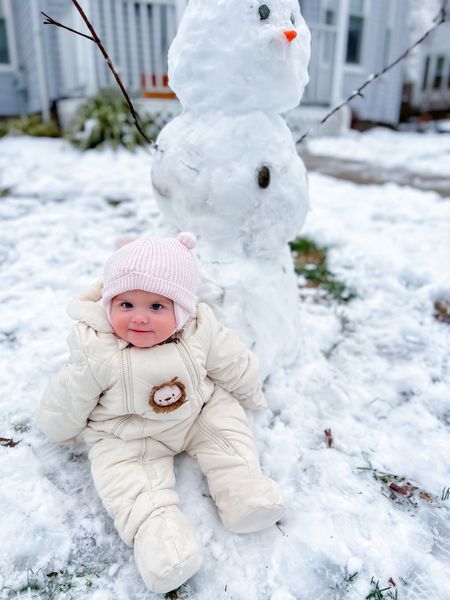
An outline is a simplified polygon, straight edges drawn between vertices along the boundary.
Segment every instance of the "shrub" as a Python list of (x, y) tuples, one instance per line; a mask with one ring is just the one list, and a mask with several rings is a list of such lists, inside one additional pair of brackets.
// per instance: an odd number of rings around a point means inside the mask
[(10, 134), (11, 135), (28, 135), (38, 137), (61, 137), (62, 133), (57, 124), (53, 121), (44, 122), (39, 114), (32, 114), (6, 120), (0, 123), (0, 137)]
[[(81, 105), (70, 126), (68, 136), (72, 143), (83, 150), (94, 148), (103, 145), (108, 145), (114, 147), (123, 146), (131, 150), (135, 149), (137, 145), (145, 145), (146, 142), (136, 128), (134, 121), (127, 103), (120, 92), (113, 90), (103, 90), (94, 97), (89, 99)], [(141, 126), (149, 139), (156, 139), (158, 128), (154, 118), (148, 117), (141, 120)]]

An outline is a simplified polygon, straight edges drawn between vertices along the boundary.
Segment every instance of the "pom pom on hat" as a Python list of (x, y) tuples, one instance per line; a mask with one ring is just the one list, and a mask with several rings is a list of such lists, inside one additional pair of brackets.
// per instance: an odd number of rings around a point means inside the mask
[(176, 239), (180, 241), (186, 248), (191, 249), (195, 248), (196, 244), (196, 239), (195, 235), (189, 232), (182, 232), (177, 235)]

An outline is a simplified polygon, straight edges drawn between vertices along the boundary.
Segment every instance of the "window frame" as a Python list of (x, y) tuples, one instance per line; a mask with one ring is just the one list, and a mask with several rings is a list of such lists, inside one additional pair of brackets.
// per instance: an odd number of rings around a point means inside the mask
[(338, 23), (339, 11), (341, 9), (339, 0), (331, 0), (332, 2), (334, 1), (336, 6), (336, 10), (334, 11), (335, 23), (327, 23), (326, 18), (328, 13), (330, 9), (330, 0), (322, 0), (320, 7), (320, 23), (329, 27), (333, 27), (336, 28)]
[(429, 88), (430, 76), (432, 60), (432, 55), (427, 54), (424, 59), (422, 71), (422, 77), (421, 84), (420, 88), (422, 93), (426, 92)]
[(385, 37), (383, 53), (383, 66), (387, 66), (391, 62), (392, 58), (391, 58), (393, 46), (395, 25), (397, 9), (397, 0), (389, 0), (388, 17), (386, 22)]
[(444, 87), (444, 83), (446, 78), (447, 66), (447, 55), (439, 53), (434, 56), (433, 76), (430, 82), (430, 90), (436, 92), (441, 91)]
[(446, 76), (447, 84), (445, 89), (448, 90), (450, 90), (450, 55), (447, 55), (448, 60), (447, 61), (447, 72)]
[[(349, 8), (347, 22), (347, 43), (346, 43), (344, 67), (347, 72), (354, 72), (358, 73), (365, 71), (364, 66), (364, 59), (366, 54), (366, 50), (368, 35), (368, 30), (367, 23), (370, 16), (371, 0), (363, 0), (363, 9), (362, 13), (353, 13), (351, 10), (351, 0), (349, 0)], [(363, 20), (363, 27), (361, 40), (360, 61), (355, 63), (347, 61), (348, 39), (350, 28), (350, 20), (351, 16), (360, 16)]]
[(13, 23), (13, 17), (11, 4), (11, 0), (0, 0), (3, 6), (4, 16), (6, 28), (7, 44), (9, 56), (9, 63), (0, 63), (0, 73), (9, 73), (17, 70), (16, 41)]

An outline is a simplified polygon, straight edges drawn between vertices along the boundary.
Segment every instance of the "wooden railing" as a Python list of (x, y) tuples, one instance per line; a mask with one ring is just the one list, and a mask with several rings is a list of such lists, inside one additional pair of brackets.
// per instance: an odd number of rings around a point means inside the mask
[[(174, 0), (91, 0), (90, 4), (93, 21), (125, 85), (132, 94), (140, 94), (145, 97), (166, 98), (175, 97), (168, 85), (167, 70), (167, 51), (177, 29)], [(111, 87), (114, 83), (110, 71), (99, 53), (96, 59), (96, 69), (99, 88)]]

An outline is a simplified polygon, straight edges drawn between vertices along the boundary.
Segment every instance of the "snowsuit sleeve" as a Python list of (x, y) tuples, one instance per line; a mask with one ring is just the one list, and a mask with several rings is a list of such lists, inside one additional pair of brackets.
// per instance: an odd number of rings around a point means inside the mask
[(208, 313), (208, 317), (211, 324), (211, 334), (210, 349), (207, 357), (206, 368), (210, 379), (234, 396), (245, 408), (257, 410), (267, 408), (267, 403), (261, 388), (259, 365), (257, 358), (241, 341), (236, 333), (217, 321), (210, 307), (204, 305)]
[[(80, 324), (71, 332), (67, 339), (70, 352), (69, 362), (51, 379), (44, 392), (40, 405), (37, 418), (40, 427), (51, 441), (59, 443), (69, 442), (85, 428), (89, 416), (97, 404), (103, 387), (94, 373), (88, 357), (81, 341), (87, 327)], [(101, 369), (97, 369), (101, 374)]]

